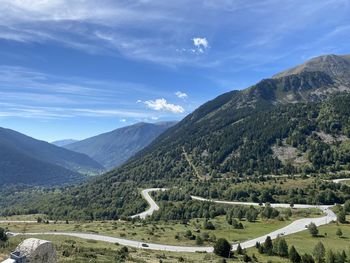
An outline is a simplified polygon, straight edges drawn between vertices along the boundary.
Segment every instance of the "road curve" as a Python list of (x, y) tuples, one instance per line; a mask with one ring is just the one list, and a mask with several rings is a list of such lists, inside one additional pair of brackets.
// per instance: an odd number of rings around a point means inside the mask
[[(213, 247), (174, 246), (136, 241), (96, 234), (71, 232), (43, 232), (39, 233), (9, 233), (16, 236), (21, 235), (35, 236), (40, 235), (58, 235), (75, 237), (85, 239), (115, 243), (136, 248), (175, 252), (206, 252), (210, 253), (213, 252)], [(337, 218), (333, 211), (331, 209), (332, 206), (323, 206), (299, 204), (295, 204), (293, 208), (317, 208), (321, 210), (325, 213), (325, 216), (317, 218), (306, 218), (297, 220), (286, 226), (263, 236), (240, 243), (242, 248), (247, 248), (254, 247), (257, 242), (263, 243), (268, 235), (273, 239), (274, 239), (282, 235), (289, 235), (306, 230), (306, 226), (313, 222), (318, 226), (324, 225), (336, 220)], [(141, 194), (149, 204), (150, 208), (143, 212), (132, 217), (146, 218), (148, 215), (152, 215), (154, 211), (159, 210), (159, 207), (148, 193), (155, 191), (165, 191), (165, 188), (151, 188), (143, 190)], [(258, 203), (248, 202), (243, 202), (225, 201), (205, 199), (205, 198), (195, 196), (191, 196), (194, 200), (210, 202), (233, 205), (249, 205), (258, 206)], [(6, 223), (10, 222), (15, 223), (32, 223), (36, 221), (0, 221), (0, 223)], [(290, 204), (271, 204), (272, 207), (278, 207), (285, 208), (290, 207)], [(349, 179), (350, 178), (338, 179), (332, 180), (333, 182), (338, 183)], [(233, 250), (237, 250), (238, 242), (233, 245)]]
[[(241, 243), (241, 248), (249, 248), (255, 246), (256, 242), (263, 243), (268, 235), (273, 239), (277, 238), (279, 236), (290, 235), (299, 232), (304, 231), (310, 223), (314, 223), (318, 226), (324, 225), (337, 220), (337, 216), (335, 214), (331, 209), (332, 206), (328, 206), (324, 205), (320, 206), (316, 205), (294, 204), (294, 208), (299, 208), (303, 209), (308, 208), (316, 208), (321, 210), (326, 215), (318, 218), (305, 218), (294, 221), (290, 224), (282, 228), (272, 232), (260, 237), (246, 241)], [(201, 201), (212, 202), (221, 204), (236, 205), (240, 205), (259, 206), (259, 203), (247, 202), (222, 201), (215, 200), (211, 200), (194, 196), (190, 196), (195, 200)], [(271, 207), (280, 208), (286, 208), (290, 207), (290, 204), (276, 203), (271, 205)], [(237, 250), (238, 243), (233, 245), (233, 250)]]
[[(204, 247), (182, 246), (175, 246), (143, 242), (119, 238), (96, 234), (87, 233), (69, 232), (41, 232), (39, 233), (9, 233), (15, 236), (22, 235), (32, 236), (45, 235), (55, 235), (68, 236), (91, 240), (101, 241), (106, 242), (113, 243), (117, 243), (121, 245), (137, 248), (154, 250), (176, 252), (206, 252), (210, 253), (213, 252), (213, 247)], [(308, 225), (312, 222), (319, 226), (324, 225), (336, 220), (336, 215), (327, 207), (318, 207), (327, 215), (317, 218), (306, 218), (297, 220), (286, 226), (282, 228), (272, 232), (260, 237), (256, 238), (240, 243), (242, 248), (247, 248), (254, 247), (257, 242), (263, 243), (268, 235), (273, 239), (274, 239), (281, 235), (288, 235), (299, 232), (304, 231)], [(238, 242), (233, 245), (233, 250), (237, 250)], [(196, 199), (196, 200), (205, 201), (205, 200)], [(231, 201), (229, 204), (233, 204)]]
[(141, 194), (143, 198), (147, 201), (150, 207), (145, 211), (141, 213), (131, 216), (131, 218), (135, 218), (140, 217), (138, 218), (144, 219), (148, 216), (152, 215), (154, 212), (155, 211), (159, 210), (159, 207), (153, 199), (149, 194), (150, 192), (159, 191), (165, 191), (168, 189), (164, 188), (148, 188), (150, 189), (146, 189), (142, 190)]

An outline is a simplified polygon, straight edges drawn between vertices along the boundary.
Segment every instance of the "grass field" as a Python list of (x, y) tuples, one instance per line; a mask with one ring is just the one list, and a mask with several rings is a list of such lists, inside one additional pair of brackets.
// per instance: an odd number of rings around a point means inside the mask
[[(227, 223), (224, 216), (220, 216), (210, 220), (215, 225), (215, 230), (207, 230), (203, 228), (204, 223), (204, 219), (196, 219), (192, 220), (187, 224), (183, 224), (177, 221), (142, 222), (116, 221), (73, 222), (66, 223), (60, 222), (47, 224), (41, 223), (0, 223), (0, 227), (8, 229), (9, 231), (22, 233), (29, 232), (57, 231), (60, 232), (83, 232), (101, 234), (116, 237), (120, 237), (134, 240), (173, 245), (187, 245), (196, 246), (196, 240), (187, 237), (186, 232), (191, 231), (194, 236), (202, 236), (205, 232), (209, 237), (224, 238), (230, 241), (243, 241), (266, 234), (283, 227), (295, 220), (302, 217), (311, 217), (320, 216), (321, 212), (316, 209), (293, 209), (293, 215), (287, 220), (282, 221), (277, 219), (264, 220), (260, 219), (253, 223), (246, 221), (241, 221), (245, 229), (236, 229)], [(8, 220), (36, 220), (36, 216), (21, 217), (17, 216), (5, 218)], [(204, 241), (204, 245), (208, 245), (213, 244), (208, 241)], [(282, 215), (286, 209), (280, 209)]]
[[(40, 236), (40, 238), (52, 241), (57, 251), (59, 262), (74, 262), (78, 263), (87, 262), (120, 262), (116, 258), (121, 247), (120, 245), (112, 244), (108, 243), (69, 237), (59, 236)], [(313, 248), (317, 242), (321, 241), (325, 245), (326, 249), (340, 250), (344, 249), (349, 255), (350, 251), (350, 224), (339, 224), (333, 223), (325, 226), (319, 227), (320, 233), (320, 237), (314, 238), (306, 231), (285, 237), (289, 246), (294, 245), (300, 253), (312, 253)], [(152, 262), (157, 263), (161, 261), (165, 263), (180, 262), (219, 262), (220, 258), (213, 254), (201, 253), (175, 253), (133, 249), (129, 248), (129, 259), (125, 262)], [(255, 248), (247, 249), (247, 254), (251, 256), (254, 254), (259, 262), (286, 263), (290, 261), (279, 257), (268, 257), (264, 255), (260, 255)], [(23, 238), (19, 237), (14, 237), (10, 239), (9, 246), (0, 249), (0, 260), (2, 259), (20, 243)], [(343, 233), (343, 238), (339, 238), (335, 233), (339, 227)], [(228, 260), (226, 262), (242, 262), (240, 257)], [(347, 219), (350, 220), (350, 215)]]
[(213, 230), (203, 230), (203, 225), (204, 219), (192, 220), (187, 226), (176, 222), (139, 223), (125, 222), (98, 221), (90, 223), (73, 223), (67, 224), (63, 223), (49, 224), (27, 223), (10, 223), (0, 224), (0, 227), (6, 228), (14, 232), (18, 232), (22, 233), (27, 232), (56, 231), (75, 232), (81, 232), (96, 233), (110, 236), (119, 237), (135, 240), (140, 240), (149, 242), (173, 245), (196, 245), (195, 240), (191, 240), (184, 236), (188, 229), (195, 235), (199, 235), (205, 232), (212, 236), (214, 234), (217, 238), (224, 237), (231, 241), (242, 241), (265, 234), (287, 225), (291, 221), (283, 221), (273, 220), (259, 221), (252, 223), (241, 221), (246, 228), (239, 230), (234, 228), (227, 223), (224, 217), (218, 217), (212, 220), (217, 229)]

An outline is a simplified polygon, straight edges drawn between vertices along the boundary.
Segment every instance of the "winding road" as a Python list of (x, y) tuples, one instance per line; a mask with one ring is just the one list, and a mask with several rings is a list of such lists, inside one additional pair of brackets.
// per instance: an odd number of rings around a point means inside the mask
[[(178, 252), (206, 252), (210, 253), (213, 252), (213, 247), (175, 246), (143, 242), (125, 239), (90, 233), (66, 232), (42, 232), (38, 233), (8, 233), (15, 236), (20, 235), (34, 236), (43, 235), (61, 235), (75, 237), (84, 239), (108, 242), (138, 248), (163, 251)], [(337, 217), (331, 209), (332, 206), (324, 206), (299, 204), (295, 204), (293, 208), (316, 208), (321, 210), (325, 214), (323, 217), (313, 218), (305, 218), (297, 220), (282, 228), (262, 236), (240, 243), (242, 248), (247, 248), (254, 247), (257, 242), (263, 243), (268, 235), (273, 239), (274, 239), (281, 235), (288, 235), (299, 232), (304, 231), (309, 224), (313, 222), (318, 226), (324, 225), (336, 220)], [(159, 210), (159, 207), (150, 195), (150, 192), (168, 190), (164, 188), (150, 188), (142, 191), (141, 193), (144, 199), (149, 203), (150, 207), (144, 212), (131, 216), (133, 218), (139, 217), (139, 218), (144, 219), (148, 216), (152, 215), (154, 211)], [(245, 202), (241, 202), (223, 201), (206, 199), (201, 197), (191, 196), (193, 200), (233, 205), (248, 205), (259, 206), (259, 203)], [(291, 206), (288, 204), (279, 204), (271, 204), (272, 207), (279, 208), (287, 208)], [(15, 223), (32, 223), (36, 221), (0, 221), (0, 223), (6, 223), (10, 222)], [(342, 179), (336, 179), (332, 182), (339, 183), (350, 179), (350, 178), (346, 178)], [(233, 250), (237, 249), (238, 243), (233, 244)]]
[(147, 210), (141, 213), (131, 216), (131, 218), (135, 218), (140, 217), (138, 218), (144, 219), (148, 216), (152, 215), (154, 211), (155, 211), (159, 210), (159, 207), (149, 194), (150, 192), (159, 191), (163, 191), (168, 190), (165, 188), (152, 188), (148, 189), (142, 190), (141, 194), (143, 198), (147, 201), (150, 206)]

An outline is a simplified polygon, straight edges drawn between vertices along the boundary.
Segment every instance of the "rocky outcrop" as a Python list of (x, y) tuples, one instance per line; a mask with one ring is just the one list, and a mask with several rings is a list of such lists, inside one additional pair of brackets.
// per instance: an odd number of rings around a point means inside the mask
[(55, 250), (52, 243), (49, 241), (32, 238), (29, 238), (20, 243), (16, 249), (16, 251), (20, 252), (21, 255), (25, 255), (26, 257), (26, 262), (29, 263), (57, 263), (56, 251)]

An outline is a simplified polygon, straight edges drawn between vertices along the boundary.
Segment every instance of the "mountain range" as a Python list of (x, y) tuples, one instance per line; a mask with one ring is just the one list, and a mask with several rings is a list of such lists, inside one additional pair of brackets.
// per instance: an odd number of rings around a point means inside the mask
[(111, 169), (117, 167), (125, 162), (136, 153), (148, 145), (164, 131), (176, 124), (176, 122), (169, 122), (147, 123), (142, 122), (133, 125), (121, 128), (105, 133), (80, 141), (63, 145), (64, 148), (87, 155), (101, 164), (107, 169)]
[(263, 175), (294, 174), (320, 174), (346, 171), (350, 170), (350, 76), (349, 56), (328, 55), (312, 59), (301, 65), (264, 80), (244, 90), (227, 92), (204, 104), (177, 124), (163, 133), (149, 145), (137, 153), (121, 166), (78, 187), (69, 188), (60, 195), (51, 196), (50, 202), (39, 205), (38, 211), (49, 214), (52, 218), (68, 217), (76, 219), (116, 219), (123, 215), (139, 213), (140, 203), (138, 188), (147, 186), (166, 187), (187, 184), (195, 190), (197, 182), (214, 179), (231, 179), (249, 177), (259, 177)]
[(9, 129), (0, 128), (0, 184), (21, 183), (25, 184), (42, 185), (64, 184), (82, 180), (84, 176), (81, 174), (100, 174), (104, 169), (101, 165), (86, 155), (74, 152), (51, 144), (43, 141), (40, 141)]
[(164, 131), (175, 124), (177, 122), (160, 122), (158, 123), (140, 123), (118, 129), (80, 141), (70, 140), (66, 140), (56, 141), (50, 144), (46, 142), (37, 140), (9, 129), (0, 128), (0, 184), (11, 184), (18, 183), (36, 185), (53, 185), (68, 184), (80, 181), (84, 179), (84, 175), (95, 175), (100, 174), (108, 169), (116, 167), (126, 161), (137, 152), (145, 147)]
[[(201, 106), (171, 129), (162, 134), (158, 139), (124, 166), (107, 174), (113, 180), (123, 180), (130, 179), (138, 181), (167, 178), (227, 176), (233, 175), (271, 174), (288, 172), (317, 171), (338, 165), (337, 169), (343, 168), (346, 161), (338, 156), (338, 152), (346, 152), (349, 138), (347, 96), (350, 90), (350, 56), (327, 55), (312, 59), (303, 64), (264, 80), (244, 90), (228, 92)], [(330, 160), (317, 165), (315, 159), (319, 151), (328, 152)], [(329, 102), (332, 98), (338, 98), (337, 104)]]

